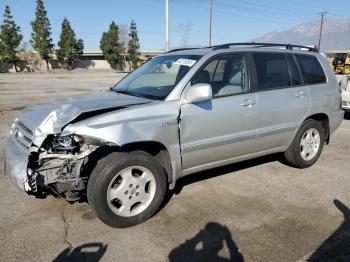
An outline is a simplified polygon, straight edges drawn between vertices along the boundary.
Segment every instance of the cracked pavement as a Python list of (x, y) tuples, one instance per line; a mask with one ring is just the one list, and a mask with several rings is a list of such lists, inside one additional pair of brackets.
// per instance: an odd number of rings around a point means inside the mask
[(61, 213), (61, 217), (63, 221), (65, 227), (64, 230), (64, 242), (69, 248), (73, 248), (73, 245), (69, 242), (68, 237), (69, 224), (65, 216), (64, 210), (64, 206), (62, 206)]
[[(141, 225), (126, 229), (113, 229), (103, 224), (94, 216), (86, 202), (82, 201), (71, 204), (62, 199), (50, 197), (43, 199), (36, 199), (21, 192), (13, 186), (4, 174), (4, 155), (0, 154), (0, 261), (62, 261), (66, 260), (83, 261), (169, 261), (191, 260), (201, 255), (201, 249), (210, 254), (201, 261), (217, 256), (238, 261), (291, 261), (305, 261), (309, 259), (316, 261), (350, 260), (350, 196), (349, 192), (350, 178), (349, 174), (350, 166), (350, 119), (346, 119), (336, 133), (332, 136), (330, 145), (326, 146), (318, 162), (312, 168), (299, 170), (281, 164), (275, 155), (199, 173), (179, 181), (174, 193), (157, 215)], [(55, 98), (93, 90), (106, 89), (121, 78), (121, 74), (100, 72), (77, 73), (21, 74), (0, 74), (0, 152), (3, 152), (3, 141), (11, 126), (13, 120), (25, 106)]]

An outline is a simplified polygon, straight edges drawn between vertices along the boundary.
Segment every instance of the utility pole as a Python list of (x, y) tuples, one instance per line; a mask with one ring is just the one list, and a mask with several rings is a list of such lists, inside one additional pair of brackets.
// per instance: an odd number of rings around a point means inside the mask
[(321, 49), (321, 45), (322, 33), (323, 28), (324, 16), (329, 12), (324, 12), (324, 11), (318, 14), (321, 14), (321, 16), (320, 28), (319, 35), (318, 48), (319, 50)]
[(165, 50), (168, 51), (170, 50), (170, 37), (169, 32), (170, 32), (169, 15), (169, 0), (165, 0)]
[(212, 44), (212, 0), (210, 0), (210, 7), (209, 22), (209, 48)]

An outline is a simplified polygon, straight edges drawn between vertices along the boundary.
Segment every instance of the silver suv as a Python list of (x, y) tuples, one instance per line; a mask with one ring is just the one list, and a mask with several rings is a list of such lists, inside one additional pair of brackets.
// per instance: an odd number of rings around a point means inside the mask
[(234, 43), (206, 48), (173, 50), (152, 59), (128, 75), (111, 89), (33, 106), (24, 110), (14, 122), (5, 147), (7, 174), (15, 185), (29, 194), (39, 196), (50, 194), (65, 197), (72, 202), (85, 193), (92, 209), (103, 222), (113, 227), (128, 227), (142, 222), (149, 218), (159, 209), (167, 189), (174, 189), (177, 179), (196, 172), (273, 153), (283, 153), (287, 163), (298, 168), (305, 168), (314, 164), (320, 156), (324, 143), (328, 143), (331, 135), (342, 123), (341, 95), (334, 75), (325, 58), (315, 49), (301, 46), (258, 43)]

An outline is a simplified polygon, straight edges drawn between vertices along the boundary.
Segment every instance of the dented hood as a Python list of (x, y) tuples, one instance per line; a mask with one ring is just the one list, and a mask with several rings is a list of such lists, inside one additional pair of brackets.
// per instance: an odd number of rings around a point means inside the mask
[(36, 128), (39, 132), (50, 133), (56, 133), (63, 127), (79, 116), (84, 113), (98, 111), (104, 111), (108, 109), (118, 109), (127, 107), (133, 105), (148, 103), (152, 101), (147, 99), (126, 95), (110, 91), (97, 91), (81, 95), (60, 99), (47, 103), (38, 104), (27, 108), (23, 110), (19, 118), (19, 120), (25, 124), (28, 128), (34, 131)]

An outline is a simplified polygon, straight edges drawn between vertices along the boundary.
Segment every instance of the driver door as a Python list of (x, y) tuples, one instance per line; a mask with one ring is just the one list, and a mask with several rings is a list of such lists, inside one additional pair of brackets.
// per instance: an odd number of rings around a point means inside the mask
[(227, 55), (212, 60), (201, 70), (195, 75), (191, 82), (192, 85), (198, 83), (206, 83), (212, 86), (213, 100), (182, 105), (180, 119), (180, 134), (183, 166), (184, 174), (198, 171), (212, 167), (218, 166), (232, 162), (235, 158), (249, 154), (253, 152), (256, 141), (258, 116), (256, 93), (250, 93), (249, 86), (249, 74), (246, 62), (246, 58), (244, 54), (238, 53)]

